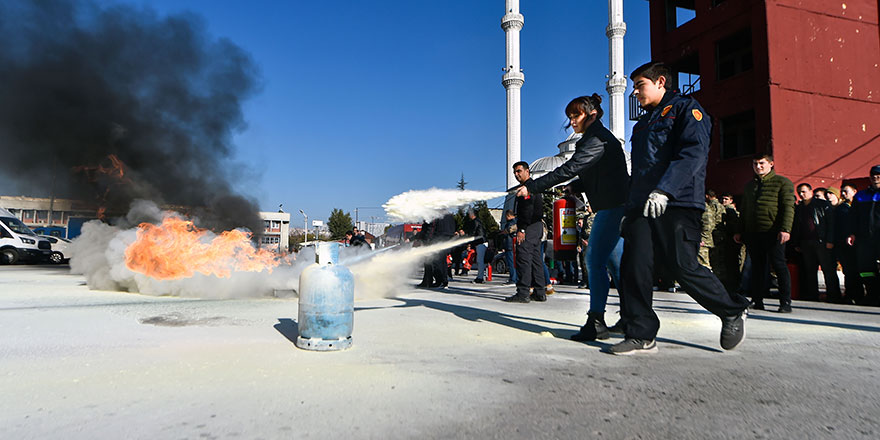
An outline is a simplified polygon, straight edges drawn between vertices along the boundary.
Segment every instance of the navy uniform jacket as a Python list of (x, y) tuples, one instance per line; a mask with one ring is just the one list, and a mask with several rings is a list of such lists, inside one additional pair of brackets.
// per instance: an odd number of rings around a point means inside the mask
[(705, 209), (705, 180), (712, 125), (709, 117), (695, 99), (681, 95), (677, 92), (668, 90), (659, 105), (640, 118), (633, 130), (631, 158), (632, 162), (632, 177), (630, 194), (627, 209), (641, 208), (647, 200), (650, 193), (656, 189), (669, 194), (669, 206)]

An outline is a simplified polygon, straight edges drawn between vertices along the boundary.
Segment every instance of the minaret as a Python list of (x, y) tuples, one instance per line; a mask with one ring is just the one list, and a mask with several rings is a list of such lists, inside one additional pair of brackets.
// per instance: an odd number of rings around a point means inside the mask
[(626, 25), (623, 20), (623, 0), (608, 0), (609, 24), (606, 29), (606, 34), (609, 40), (609, 73), (606, 87), (610, 100), (609, 111), (610, 131), (621, 141), (621, 145), (625, 145), (625, 117), (624, 94), (626, 90), (626, 80), (624, 72), (623, 53), (623, 38), (626, 32)]
[(506, 90), (507, 98), (507, 167), (505, 172), (508, 189), (518, 184), (512, 173), (512, 165), (520, 160), (521, 154), (521, 97), (520, 90), (524, 82), (524, 76), (520, 67), (520, 31), (524, 25), (523, 17), (519, 12), (519, 0), (506, 0), (506, 12), (502, 19), (501, 25), (506, 35), (506, 62), (502, 83)]

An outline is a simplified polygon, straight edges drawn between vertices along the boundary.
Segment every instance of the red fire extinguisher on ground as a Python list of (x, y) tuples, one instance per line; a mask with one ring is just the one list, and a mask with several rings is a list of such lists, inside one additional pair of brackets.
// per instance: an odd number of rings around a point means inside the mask
[(554, 259), (559, 260), (572, 260), (576, 259), (577, 252), (576, 207), (576, 200), (571, 196), (566, 196), (557, 200), (553, 204), (553, 247)]

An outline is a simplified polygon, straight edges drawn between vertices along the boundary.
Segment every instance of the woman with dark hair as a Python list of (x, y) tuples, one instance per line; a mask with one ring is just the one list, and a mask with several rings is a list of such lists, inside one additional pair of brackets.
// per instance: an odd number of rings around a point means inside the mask
[(586, 253), (586, 261), (590, 291), (590, 306), (586, 323), (571, 339), (581, 341), (589, 341), (609, 338), (609, 332), (604, 317), (609, 287), (609, 271), (615, 283), (619, 287), (619, 272), (622, 244), (619, 234), (619, 228), (627, 198), (630, 180), (621, 143), (602, 123), (601, 96), (594, 94), (573, 99), (564, 109), (569, 121), (568, 126), (582, 136), (576, 143), (576, 150), (570, 159), (556, 169), (537, 179), (526, 182), (525, 186), (518, 189), (517, 196), (539, 193), (576, 176), (580, 178), (571, 184), (572, 192), (586, 194), (595, 216)]

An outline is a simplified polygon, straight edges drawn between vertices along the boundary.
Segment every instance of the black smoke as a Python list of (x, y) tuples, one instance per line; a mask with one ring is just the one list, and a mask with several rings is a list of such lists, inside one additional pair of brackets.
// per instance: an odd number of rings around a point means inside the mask
[[(132, 199), (143, 198), (178, 207), (200, 217), (206, 227), (223, 228), (245, 226), (256, 232), (262, 228), (255, 202), (233, 191), (237, 168), (230, 160), (233, 150), (232, 135), (245, 127), (241, 103), (257, 91), (259, 73), (249, 54), (228, 40), (209, 35), (202, 20), (193, 14), (161, 16), (151, 9), (124, 5), (100, 5), (91, 1), (49, 0), (2, 0), (0, 8), (0, 173), (42, 196), (51, 191), (59, 197), (79, 198), (124, 213)], [(122, 162), (125, 175), (122, 179), (113, 174), (113, 155)]]

